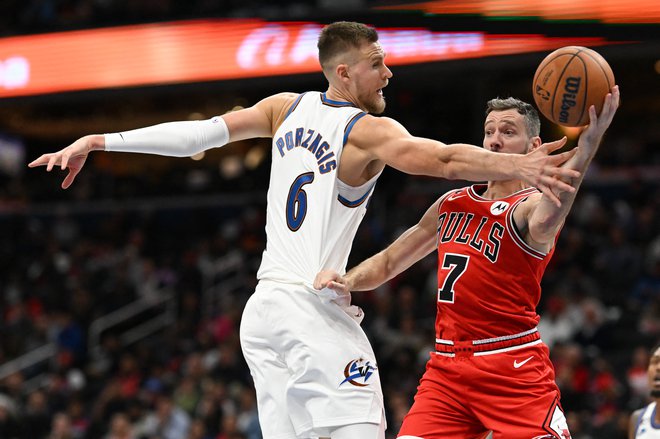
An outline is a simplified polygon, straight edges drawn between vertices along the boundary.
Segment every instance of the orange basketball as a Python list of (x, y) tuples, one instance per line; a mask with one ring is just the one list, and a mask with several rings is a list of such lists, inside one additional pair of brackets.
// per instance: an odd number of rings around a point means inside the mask
[(567, 46), (558, 49), (548, 55), (540, 64), (536, 71), (533, 81), (533, 96), (539, 111), (550, 120), (559, 125), (570, 127), (581, 126), (588, 124), (589, 120), (588, 110), (591, 105), (595, 106), (598, 115), (601, 111), (605, 96), (615, 84), (612, 69), (604, 58), (592, 49), (578, 46)]

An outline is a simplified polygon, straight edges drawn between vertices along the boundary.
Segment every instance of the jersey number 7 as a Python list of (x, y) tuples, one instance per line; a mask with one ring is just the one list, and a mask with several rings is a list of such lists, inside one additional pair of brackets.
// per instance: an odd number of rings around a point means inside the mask
[(438, 301), (441, 302), (454, 303), (455, 293), (454, 287), (456, 282), (466, 270), (469, 262), (469, 256), (459, 254), (445, 253), (441, 268), (444, 270), (449, 270), (449, 272), (446, 276), (442, 285), (438, 290)]

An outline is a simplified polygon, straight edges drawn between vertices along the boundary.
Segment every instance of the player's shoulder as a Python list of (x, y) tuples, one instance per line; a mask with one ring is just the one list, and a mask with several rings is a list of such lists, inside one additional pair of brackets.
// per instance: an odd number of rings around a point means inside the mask
[(642, 415), (647, 408), (649, 406), (645, 406), (643, 407), (638, 409), (632, 412), (630, 419), (632, 425), (636, 425)]
[(646, 408), (647, 407), (642, 407), (632, 412), (631, 416), (631, 420), (633, 420), (636, 422), (642, 414)]
[(263, 113), (271, 120), (272, 132), (274, 133), (284, 120), (290, 111), (298, 102), (302, 94), (289, 92), (282, 92), (266, 97), (256, 104), (255, 108)]
[(281, 92), (276, 94), (271, 95), (263, 99), (260, 103), (268, 105), (274, 108), (288, 107), (294, 103), (301, 95), (300, 93), (286, 92)]
[(287, 99), (294, 99), (298, 97), (304, 93), (286, 92), (281, 92), (279, 93), (274, 94), (270, 97), (278, 98)]
[(403, 125), (394, 119), (389, 117), (373, 115), (369, 113), (365, 113), (364, 117), (361, 118), (358, 123), (363, 127), (367, 127), (370, 129), (376, 127), (380, 129), (395, 128), (403, 128)]
[(406, 129), (397, 120), (387, 117), (377, 116), (367, 113), (355, 122), (349, 136), (349, 142), (361, 148), (367, 148), (372, 145), (379, 145), (389, 139), (393, 139), (405, 135), (409, 135)]
[(629, 423), (629, 438), (633, 439), (634, 437), (635, 439), (635, 430), (637, 427), (638, 422), (643, 413), (645, 409), (645, 407), (644, 407), (634, 411), (630, 416)]

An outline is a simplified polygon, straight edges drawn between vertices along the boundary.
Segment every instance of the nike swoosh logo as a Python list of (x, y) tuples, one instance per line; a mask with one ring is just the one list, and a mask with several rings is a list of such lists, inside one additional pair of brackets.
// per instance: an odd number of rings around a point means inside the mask
[(451, 194), (447, 199), (447, 201), (452, 201), (456, 199), (461, 198), (467, 196), (464, 194)]
[(520, 362), (520, 363), (516, 360), (514, 360), (514, 365), (513, 363), (514, 368), (518, 369), (519, 368), (525, 364), (533, 358), (533, 356), (530, 356), (530, 357)]

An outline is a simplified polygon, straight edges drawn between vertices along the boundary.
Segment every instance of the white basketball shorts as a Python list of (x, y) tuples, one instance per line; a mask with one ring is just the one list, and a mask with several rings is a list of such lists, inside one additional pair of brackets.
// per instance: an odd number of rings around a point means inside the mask
[(299, 285), (267, 281), (261, 281), (244, 309), (240, 331), (241, 346), (255, 383), (260, 423), (264, 439), (285, 439), (327, 436), (331, 427), (362, 423), (383, 423), (384, 408), (378, 368), (372, 348), (362, 328), (335, 303), (324, 301), (312, 290)]

